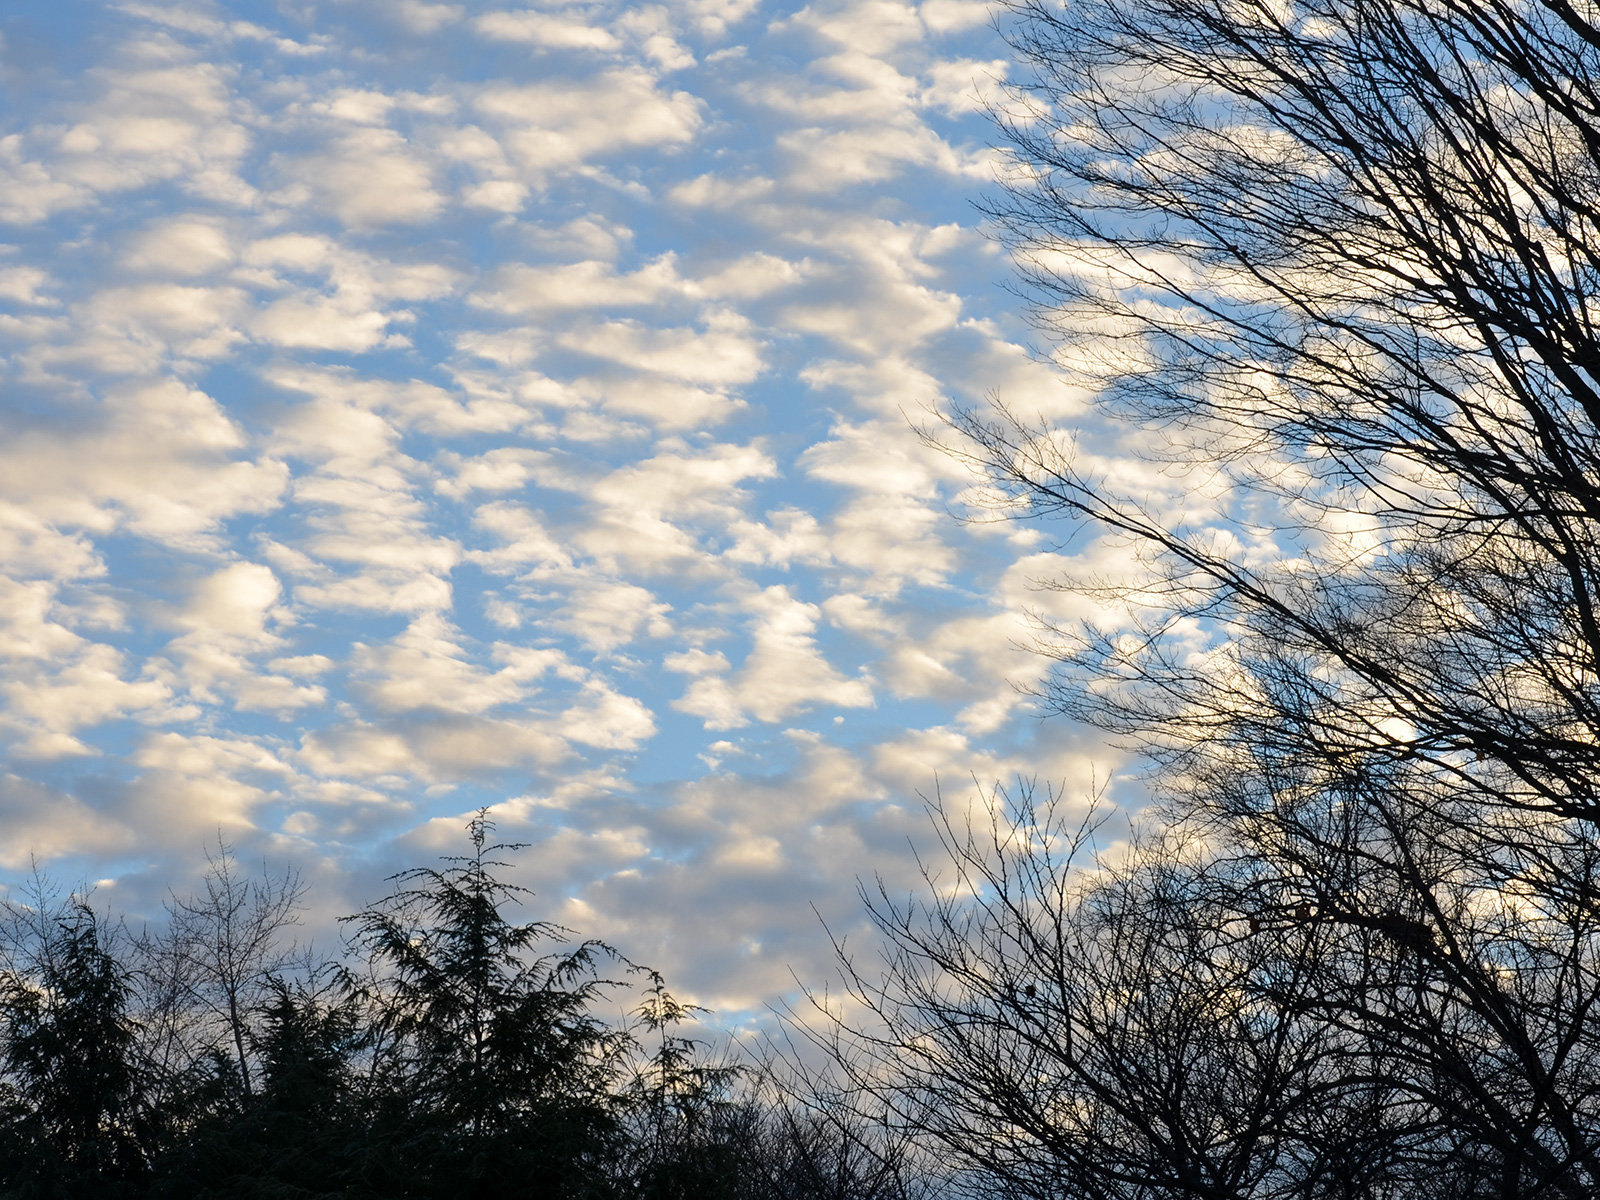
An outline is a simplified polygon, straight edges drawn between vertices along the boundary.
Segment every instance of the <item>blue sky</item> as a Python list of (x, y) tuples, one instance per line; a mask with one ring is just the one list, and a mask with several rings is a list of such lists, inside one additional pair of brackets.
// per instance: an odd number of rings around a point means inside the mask
[(192, 879), (218, 829), (248, 857), (295, 863), (313, 880), (313, 926), (374, 896), (386, 872), (459, 847), (464, 814), (491, 804), (543, 915), (609, 940), (725, 1014), (752, 1010), (826, 968), (815, 910), (849, 930), (859, 875), (910, 883), (923, 794), (1026, 774), (1082, 790), (1120, 761), (1080, 729), (1039, 718), (1018, 688), (1041, 678), (1029, 609), (1078, 614), (1083, 604), (1030, 583), (1118, 553), (1090, 541), (1059, 552), (1048, 529), (957, 522), (971, 478), (913, 435), (929, 407), (1000, 397), (1017, 410), (1072, 424), (1083, 398), (1033, 355), (1004, 256), (974, 209), (1000, 165), (981, 103), (1006, 75), (1006, 50), (981, 2), (458, 5), (401, 0), (90, 4), (13, 0), (1, 21), (5, 92), (0, 144), (0, 565), (2, 868), (15, 879), (33, 856), (137, 916)]

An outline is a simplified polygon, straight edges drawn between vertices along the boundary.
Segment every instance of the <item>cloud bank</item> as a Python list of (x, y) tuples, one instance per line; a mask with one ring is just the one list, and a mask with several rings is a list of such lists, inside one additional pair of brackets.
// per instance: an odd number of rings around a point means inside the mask
[(664, 967), (692, 996), (736, 1014), (781, 992), (824, 960), (811, 904), (848, 927), (858, 874), (907, 879), (923, 793), (1022, 772), (1078, 781), (1116, 761), (1077, 729), (1038, 722), (1017, 687), (1040, 677), (1028, 611), (1060, 602), (1028, 586), (1058, 565), (1026, 528), (959, 525), (948, 514), (972, 480), (913, 433), (927, 406), (1001, 395), (1018, 408), (1058, 417), (1075, 411), (1076, 396), (1029, 353), (1000, 255), (973, 208), (997, 161), (981, 106), (1006, 71), (986, 6), (961, 0), (835, 0), (798, 9), (737, 0), (496, 6), (385, 1), (106, 3), (76, 14), (24, 0), (3, 24), (7, 99), (0, 135), (0, 364), (6, 395), (0, 444), (1, 831), (12, 871), (34, 854), (150, 912), (219, 828), (254, 853), (295, 860), (317, 880), (320, 912), (337, 914), (389, 869), (455, 846), (464, 812), (493, 804), (543, 911)]

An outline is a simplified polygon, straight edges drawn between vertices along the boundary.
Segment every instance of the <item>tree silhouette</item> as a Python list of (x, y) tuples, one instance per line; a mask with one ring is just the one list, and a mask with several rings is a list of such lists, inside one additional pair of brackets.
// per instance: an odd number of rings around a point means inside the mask
[(168, 903), (169, 927), (165, 943), (176, 968), (173, 982), (186, 1000), (198, 1006), (217, 1025), (230, 1049), (244, 1096), (251, 1097), (255, 1084), (249, 1047), (252, 1040), (251, 1020), (269, 996), (276, 998), (275, 980), (291, 967), (295, 948), (284, 941), (287, 931), (297, 925), (306, 887), (296, 871), (287, 870), (274, 878), (263, 865), (259, 878), (245, 877), (230, 845), (219, 836), (214, 846), (206, 849), (206, 866), (198, 893), (187, 897), (172, 896)]
[(0, 981), (0, 1020), (3, 1024), (3, 1062), (7, 1078), (2, 1151), (6, 1193), (19, 1196), (115, 1197), (136, 1195), (147, 1168), (145, 1076), (138, 1051), (138, 1028), (128, 1014), (131, 976), (106, 945), (106, 930), (86, 901), (75, 896), (63, 912), (26, 912), (43, 936), (33, 947), (33, 962), (8, 970)]
[(741, 1141), (733, 1090), (742, 1073), (734, 1064), (706, 1060), (699, 1041), (676, 1032), (683, 1023), (706, 1010), (681, 1002), (668, 990), (659, 972), (649, 971), (650, 987), (635, 1013), (644, 1038), (656, 1041), (652, 1054), (636, 1067), (628, 1093), (630, 1146), (624, 1180), (625, 1194), (644, 1200), (731, 1200), (739, 1194)]
[(492, 870), (506, 865), (489, 856), (521, 847), (489, 843), (494, 823), (481, 811), (468, 827), (474, 853), (446, 859), (445, 868), (417, 868), (398, 874), (393, 895), (349, 919), (353, 949), (365, 960), (365, 974), (352, 981), (374, 1012), (372, 1079), (378, 1139), (393, 1170), (386, 1185), (399, 1193), (444, 1196), (575, 1196), (594, 1191), (621, 1134), (617, 1086), (631, 1042), (628, 1032), (603, 1022), (591, 1009), (612, 984), (595, 971), (600, 962), (618, 960), (611, 948), (595, 940), (569, 944), (566, 931), (548, 922), (512, 923), (501, 909), (529, 894), (496, 878)]
[(368, 1117), (358, 1086), (357, 1063), (368, 1038), (359, 1006), (343, 987), (317, 988), (315, 979), (294, 984), (276, 978), (268, 983), (267, 998), (253, 1014), (250, 1052), (260, 1067), (259, 1086), (233, 1103), (212, 1106), (193, 1122), (158, 1161), (151, 1196), (203, 1200), (210, 1197), (345, 1197), (370, 1195), (363, 1181), (371, 1154)]
[[(1219, 945), (1243, 968), (1222, 998), (1320, 1030), (1326, 1121), (1270, 1131), (1289, 1173), (1236, 1184), (1251, 1195), (1588, 1196), (1600, 1188), (1600, 913), (1595, 836), (1600, 818), (1600, 325), (1600, 31), (1593, 9), (1559, 0), (1082, 0), (1065, 6), (1020, 0), (1011, 32), (1023, 75), (1001, 122), (1015, 152), (1012, 187), (995, 208), (1062, 363), (1149, 467), (1118, 481), (1102, 466), (1111, 447), (1003, 409), (952, 414), (949, 448), (981, 471), (1002, 517), (1083, 519), (1129, 560), (1124, 581), (1085, 574), (1053, 582), (1094, 602), (1095, 620), (1046, 629), (1042, 640), (1061, 665), (1043, 699), (1146, 754), (1175, 846), (1191, 851), (1205, 904), (1179, 912), (1194, 954), (1137, 986), (1203, 973), (1179, 999), (1199, 1003)], [(1176, 1060), (1170, 1086), (1201, 1094), (1246, 1058)], [(1146, 923), (1136, 907), (1105, 927), (1074, 908), (1063, 928), (1095, 948)], [(1053, 1124), (1065, 1161), (1092, 1146), (1066, 1109)], [(1198, 1178), (1161, 1185), (1178, 1194), (1210, 1194)], [(1250, 1129), (1244, 1107), (1222, 1129), (1231, 1138)]]
[[(292, 871), (248, 887), (233, 870), (226, 846), (210, 859), (204, 900), (174, 904), (172, 927), (134, 936), (79, 895), (61, 904), (48, 881), (36, 874), (25, 903), (6, 902), (0, 935), (0, 1197), (125, 1200), (386, 1200), (393, 1197), (495, 1197), (570, 1200), (904, 1200), (928, 1195), (873, 1130), (790, 1096), (772, 1099), (759, 1071), (737, 1067), (684, 1030), (703, 1010), (674, 996), (660, 973), (631, 965), (604, 942), (577, 940), (552, 922), (513, 920), (512, 911), (532, 894), (498, 875), (516, 845), (494, 843), (489, 815), (481, 810), (467, 826), (471, 852), (393, 875), (390, 895), (346, 919), (349, 936), (342, 960), (321, 963), (282, 944), (302, 892)], [(619, 992), (642, 974), (631, 1011)], [(621, 1000), (609, 1021), (599, 1010)]]

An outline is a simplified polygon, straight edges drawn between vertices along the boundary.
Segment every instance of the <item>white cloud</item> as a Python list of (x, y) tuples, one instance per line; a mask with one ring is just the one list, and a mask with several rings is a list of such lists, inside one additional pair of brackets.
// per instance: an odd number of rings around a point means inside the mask
[(679, 277), (673, 255), (667, 254), (632, 273), (619, 274), (609, 262), (591, 260), (550, 267), (508, 266), (497, 273), (494, 290), (478, 292), (473, 302), (506, 313), (526, 314), (567, 309), (630, 307), (650, 305), (683, 292), (685, 282)]
[(759, 341), (746, 335), (747, 324), (733, 313), (713, 313), (704, 332), (686, 328), (656, 328), (632, 321), (613, 321), (575, 328), (558, 339), (563, 346), (637, 370), (663, 375), (693, 383), (725, 385), (749, 382), (762, 371), (763, 361)]
[(360, 128), (333, 139), (323, 152), (285, 163), (283, 169), (292, 184), (278, 199), (290, 206), (310, 201), (335, 214), (345, 225), (359, 229), (390, 224), (413, 224), (437, 215), (447, 200), (434, 186), (431, 168), (397, 131), (386, 128)]
[(787, 508), (767, 514), (767, 524), (746, 520), (737, 521), (729, 529), (738, 541), (724, 556), (734, 561), (787, 567), (793, 564), (822, 565), (832, 559), (828, 534), (814, 515), (797, 508)]
[(700, 277), (691, 286), (694, 292), (712, 297), (747, 300), (763, 297), (794, 284), (804, 278), (811, 266), (809, 260), (796, 263), (768, 253), (759, 251), (741, 256), (707, 275)]
[(638, 700), (615, 691), (601, 680), (590, 680), (585, 685), (582, 699), (562, 713), (560, 724), (566, 736), (573, 740), (596, 748), (629, 751), (637, 748), (655, 734), (656, 728), (650, 709)]
[(580, 703), (564, 712), (558, 720), (502, 718), (474, 715), (440, 715), (382, 725), (361, 722), (337, 726), (307, 735), (297, 758), (304, 766), (322, 776), (359, 780), (384, 788), (403, 788), (410, 779), (431, 783), (466, 780), (511, 768), (552, 767), (574, 757), (573, 740), (605, 748), (632, 749), (653, 732), (653, 724), (642, 705), (595, 684)]
[(252, 332), (264, 340), (284, 347), (358, 352), (370, 349), (383, 341), (387, 333), (388, 319), (383, 313), (368, 309), (352, 311), (347, 306), (330, 299), (290, 297), (270, 304), (251, 323)]
[[(206, 198), (246, 198), (251, 190), (235, 175), (235, 165), (251, 144), (246, 128), (236, 120), (228, 70), (211, 63), (167, 63), (171, 50), (157, 42), (129, 47), (130, 58), (154, 60), (152, 65), (99, 71), (100, 95), (79, 110), (77, 119), (58, 131), (35, 130), (31, 140), (48, 163), (48, 177), (57, 186), (40, 197), (38, 217), (56, 208), (83, 204), (94, 194), (124, 191), (171, 179), (183, 179), (186, 189)], [(19, 181), (26, 188), (31, 179), (25, 174)]]
[[(986, 169), (974, 86), (1005, 54), (965, 0), (828, 0), (775, 22), (751, 0), (470, 6), (456, 0), (350, 0), (331, 25), (306, 5), (277, 7), (269, 30), (204, 3), (108, 7), (93, 39), (61, 47), (54, 83), (17, 91), (0, 132), (0, 220), (50, 223), (0, 245), (0, 726), (14, 775), (0, 782), (0, 840), (97, 862), (143, 860), (163, 882), (220, 823), (252, 847), (294, 846), (329, 908), (349, 899), (352, 863), (459, 849), (461, 815), (489, 802), (531, 847), (524, 867), (565, 917), (677, 972), (705, 999), (754, 1005), (789, 986), (786, 963), (818, 963), (810, 900), (849, 924), (850, 878), (866, 868), (897, 872), (930, 773), (1079, 770), (1085, 745), (1023, 725), (1011, 685), (1039, 665), (1014, 649), (1028, 604), (1117, 626), (1126, 612), (1078, 609), (1028, 590), (1029, 575), (1128, 566), (1109, 548), (1043, 557), (1027, 529), (954, 526), (972, 481), (907, 427), (928, 404), (998, 393), (1029, 411), (1089, 423), (1088, 396), (1030, 357), (995, 280), (1005, 265), (964, 204)], [(1093, 462), (1157, 494), (1163, 481), (1128, 475), (1117, 445), (1092, 445)], [(717, 930), (693, 945), (663, 939), (674, 923)]]
[[(924, 228), (878, 221), (857, 222), (839, 221), (813, 234), (843, 262), (828, 272), (819, 268), (813, 274), (811, 294), (799, 297), (782, 311), (785, 325), (830, 337), (850, 354), (869, 364), (893, 359), (891, 371), (878, 371), (880, 377), (904, 370), (913, 351), (957, 325), (963, 305), (959, 296), (933, 288), (923, 281), (937, 272), (918, 256)], [(939, 387), (924, 371), (912, 369), (931, 385), (922, 402), (938, 397)]]
[(777, 186), (774, 180), (763, 176), (747, 176), (732, 179), (714, 174), (706, 174), (673, 186), (667, 194), (671, 200), (684, 206), (731, 210), (771, 197)]
[(244, 433), (212, 396), (171, 381), (114, 393), (82, 413), (80, 426), (13, 426), (0, 451), (0, 493), (56, 527), (79, 527), (98, 534), (123, 526), (145, 537), (190, 544), (213, 533), (222, 521), (237, 514), (265, 512), (277, 505), (287, 483), (287, 467), (272, 458), (247, 459), (238, 453), (249, 448)]
[(665, 72), (681, 70), (696, 65), (695, 57), (677, 40), (672, 12), (666, 7), (659, 5), (642, 5), (626, 9), (617, 20), (617, 27), (637, 46), (644, 57)]
[(19, 576), (64, 580), (105, 574), (105, 566), (92, 541), (81, 533), (64, 533), (44, 518), (41, 513), (21, 503), (0, 502), (0, 563)]
[(462, 19), (464, 12), (464, 6), (424, 2), (426, 0), (386, 0), (381, 7), (411, 32), (423, 36), (434, 33), (446, 26)]
[(780, 721), (816, 703), (849, 708), (870, 707), (874, 702), (871, 680), (863, 676), (851, 678), (840, 673), (825, 659), (814, 638), (820, 609), (793, 598), (786, 587), (776, 586), (763, 590), (746, 603), (754, 616), (750, 631), (752, 647), (740, 670), (731, 674), (711, 673), (714, 659), (677, 657), (668, 665), (697, 676), (673, 707), (704, 719), (707, 729), (731, 729), (747, 724), (750, 717), (769, 723)]
[(245, 305), (245, 296), (239, 289), (167, 284), (149, 284), (124, 288), (110, 288), (95, 294), (79, 311), (87, 330), (76, 346), (42, 358), (59, 362), (79, 356), (109, 373), (143, 374), (158, 371), (167, 357), (214, 359), (224, 356), (245, 338), (236, 325)]
[(84, 640), (69, 628), (51, 619), (55, 605), (56, 587), (44, 581), (21, 581), (0, 577), (0, 595), (4, 601), (0, 616), (0, 658), (46, 660), (77, 652)]
[[(531, 406), (504, 392), (464, 396), (420, 379), (392, 380), (365, 378), (346, 370), (284, 369), (269, 372), (269, 378), (281, 387), (309, 395), (326, 403), (325, 417), (341, 410), (352, 424), (363, 419), (354, 414), (387, 415), (400, 428), (447, 434), (503, 432), (518, 428), (531, 418)], [(369, 431), (387, 446), (398, 430), (373, 422)], [(383, 453), (374, 446), (371, 452)]]
[[(339, 387), (339, 375), (290, 376), (291, 381), (316, 388), (314, 398), (291, 411), (277, 424), (276, 437), (280, 453), (310, 463), (314, 469), (295, 480), (292, 497), (308, 532), (295, 548), (303, 556), (311, 578), (295, 587), (295, 600), (320, 607), (388, 612), (419, 612), (449, 607), (452, 592), (446, 575), (462, 557), (459, 544), (430, 530), (426, 501), (416, 493), (416, 481), (426, 470), (396, 449), (400, 431), (362, 402), (386, 395), (386, 388)], [(316, 565), (355, 571), (351, 576), (315, 572)]]
[(521, 182), (505, 179), (491, 179), (469, 187), (463, 194), (463, 202), (470, 207), (479, 208), (508, 214), (520, 212), (526, 205), (531, 190)]
[(476, 552), (471, 556), (488, 570), (509, 573), (530, 564), (568, 568), (571, 564), (570, 551), (547, 530), (537, 514), (524, 506), (508, 503), (499, 502), (485, 505), (475, 511), (473, 524), (494, 534), (503, 543), (493, 550)]
[(582, 488), (595, 504), (594, 518), (573, 540), (614, 574), (627, 574), (622, 565), (633, 570), (652, 571), (706, 564), (708, 557), (687, 526), (697, 522), (721, 527), (739, 518), (743, 481), (768, 477), (776, 471), (774, 462), (757, 446), (716, 445), (696, 454), (680, 445), (665, 444), (650, 458), (592, 481), (574, 480), (566, 486)]
[(228, 230), (216, 221), (202, 218), (183, 217), (159, 222), (135, 235), (122, 256), (122, 265), (132, 272), (190, 277), (212, 274), (231, 265), (236, 260), (236, 251)]
[(928, 84), (922, 95), (923, 101), (939, 108), (951, 115), (969, 112), (980, 112), (999, 101), (1010, 63), (1002, 59), (984, 61), (963, 59), (935, 62), (927, 72)]
[(7, 833), (0, 841), (0, 865), (11, 872), (27, 872), (36, 861), (47, 865), (51, 859), (71, 854), (113, 851), (137, 844), (134, 830), (95, 811), (75, 796), (21, 776), (9, 773), (0, 775), (0, 825)]
[(759, 8), (759, 0), (688, 0), (683, 6), (702, 33), (709, 37), (719, 37), (727, 31), (728, 27), (745, 19)]
[(627, 151), (668, 148), (691, 141), (702, 124), (701, 102), (685, 91), (663, 92), (652, 74), (635, 67), (607, 71), (594, 79), (554, 81), (517, 87), (491, 86), (476, 98), (475, 106), (486, 119), (499, 126), (503, 145), (532, 182), (542, 184), (550, 173), (571, 170), (586, 162)]
[(992, 0), (922, 0), (918, 10), (922, 20), (930, 30), (940, 34), (965, 30), (991, 22), (995, 14), (995, 6)]
[(157, 680), (129, 678), (127, 656), (111, 645), (88, 641), (54, 620), (54, 590), (44, 583), (22, 584), (0, 578), (6, 602), (0, 610), (0, 653), (10, 660), (0, 675), (0, 693), (7, 701), (0, 713), (0, 725), (14, 743), (12, 752), (19, 757), (45, 759), (96, 754), (95, 749), (75, 736), (78, 731), (117, 718), (148, 713), (165, 705), (171, 691)]
[(259, 641), (267, 637), (266, 622), (281, 593), (281, 585), (270, 569), (260, 564), (241, 562), (229, 566), (204, 579), (192, 592), (188, 602), (177, 619), (178, 624), (193, 631)]
[(909, 43), (919, 42), (924, 36), (924, 29), (916, 7), (893, 0), (855, 0), (855, 2), (808, 6), (786, 22), (796, 27), (811, 30), (839, 45), (873, 55), (890, 53)]
[[(440, 465), (453, 472), (453, 478), (439, 480), (437, 486), (440, 491), (453, 496), (464, 496), (473, 491), (499, 492), (520, 490), (537, 477), (539, 469), (550, 462), (551, 457), (548, 451), (516, 446), (503, 446), (469, 459), (450, 452), (440, 455)], [(480, 509), (480, 523), (485, 510)]]
[(357, 574), (325, 583), (308, 583), (297, 586), (294, 593), (296, 600), (315, 608), (377, 613), (412, 614), (449, 609), (454, 596), (448, 581), (436, 574), (378, 566)]
[(863, 489), (877, 494), (931, 499), (936, 493), (939, 476), (937, 468), (949, 469), (950, 465), (941, 455), (921, 445), (904, 423), (888, 421), (838, 422), (830, 431), (830, 437), (809, 447), (801, 458), (808, 474), (840, 485)]
[(415, 619), (399, 637), (381, 646), (356, 645), (352, 660), (358, 687), (375, 710), (382, 713), (425, 711), (474, 715), (521, 700), (530, 693), (542, 675), (566, 663), (561, 651), (497, 645), (496, 657), (506, 664), (497, 671), (487, 670), (470, 660), (459, 641), (459, 632), (437, 614), (429, 613)]
[(289, 676), (259, 669), (257, 658), (282, 646), (283, 639), (267, 625), (287, 615), (278, 605), (283, 587), (268, 566), (238, 561), (204, 578), (192, 588), (188, 601), (173, 617), (173, 624), (185, 631), (168, 644), (165, 653), (179, 664), (163, 678), (194, 700), (217, 705), (226, 697), (241, 711), (272, 711), (282, 713), (324, 703), (327, 694), (320, 686), (299, 684)]
[[(352, 312), (383, 301), (414, 301), (435, 299), (452, 294), (461, 280), (458, 272), (446, 266), (424, 262), (399, 263), (339, 248), (325, 238), (288, 235), (255, 242), (246, 250), (246, 262), (286, 268), (289, 272), (320, 276), (336, 304)], [(271, 290), (296, 286), (292, 281), (270, 275), (256, 276), (253, 281)], [(409, 319), (409, 313), (392, 314), (390, 319)]]
[(93, 194), (88, 187), (54, 177), (43, 162), (25, 157), (26, 152), (21, 134), (0, 137), (0, 220), (9, 224), (28, 225), (41, 221), (56, 211), (80, 206), (88, 202)]
[(589, 260), (554, 266), (510, 265), (497, 273), (494, 291), (479, 291), (472, 302), (506, 313), (542, 315), (568, 309), (647, 307), (681, 299), (751, 299), (764, 296), (800, 281), (809, 263), (796, 264), (761, 251), (730, 260), (697, 277), (684, 277), (679, 271), (676, 255), (667, 253), (632, 272), (618, 272), (611, 261)]
[(0, 300), (7, 300), (28, 306), (52, 307), (59, 304), (58, 300), (44, 294), (42, 289), (48, 287), (51, 281), (48, 273), (36, 267), (19, 266), (0, 268)]
[(409, 491), (362, 480), (319, 475), (305, 478), (295, 488), (295, 501), (314, 510), (308, 522), (318, 533), (304, 544), (324, 560), (366, 564), (403, 571), (409, 570), (445, 573), (460, 559), (460, 549), (455, 540), (431, 534), (422, 502)]
[(988, 153), (964, 154), (956, 151), (927, 126), (911, 121), (856, 129), (807, 128), (781, 138), (780, 144), (792, 157), (792, 165), (784, 181), (791, 186), (817, 192), (829, 192), (864, 183), (879, 183), (894, 177), (908, 166), (925, 166), (978, 179), (993, 175), (993, 159)]
[(219, 774), (231, 776), (247, 772), (257, 772), (284, 777), (293, 772), (277, 753), (254, 741), (201, 735), (186, 735), (167, 732), (150, 735), (133, 755), (135, 763), (144, 768), (203, 778)]
[(481, 35), (491, 40), (530, 44), (549, 50), (586, 50), (609, 51), (619, 48), (618, 39), (606, 29), (586, 24), (567, 16), (533, 10), (487, 12), (472, 23)]
[(656, 639), (671, 635), (672, 625), (667, 616), (671, 608), (647, 589), (627, 582), (578, 577), (569, 588), (557, 625), (570, 632), (591, 649), (600, 653), (608, 653), (632, 642), (645, 633)]
[[(579, 384), (576, 390), (613, 414), (647, 420), (659, 431), (669, 433), (708, 429), (725, 422), (746, 406), (745, 400), (714, 384), (705, 386), (647, 375), (611, 377), (598, 372)], [(623, 430), (605, 431), (592, 438), (583, 437), (570, 417), (562, 432), (576, 440), (611, 440), (620, 435)]]

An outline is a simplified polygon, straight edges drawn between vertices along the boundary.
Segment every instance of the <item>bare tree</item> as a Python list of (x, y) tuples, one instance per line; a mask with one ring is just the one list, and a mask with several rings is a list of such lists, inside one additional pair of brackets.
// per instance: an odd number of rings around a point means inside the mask
[[(854, 1084), (855, 1073), (809, 1051), (804, 1041), (820, 1033), (829, 1053), (843, 1048), (838, 1041), (827, 1041), (827, 1029), (793, 1020), (755, 1047), (738, 1103), (728, 1110), (726, 1136), (735, 1149), (730, 1182), (738, 1200), (931, 1200), (952, 1196), (940, 1162), (903, 1126), (888, 1119), (876, 1097)], [(864, 1056), (854, 1053), (851, 1065), (861, 1065)]]
[[(1087, 1), (1066, 6), (1018, 3), (1015, 45), (1033, 75), (1030, 108), (1005, 119), (1025, 174), (996, 213), (1012, 237), (1044, 327), (1087, 367), (1105, 412), (1134, 426), (1143, 451), (1168, 471), (1214, 472), (1227, 487), (1213, 512), (1186, 486), (1184, 511), (1117, 491), (1076, 465), (1068, 443), (1007, 414), (959, 416), (963, 451), (1028, 515), (1080, 514), (1131, 540), (1170, 586), (1149, 594), (1147, 639), (1083, 638), (1052, 696), (1062, 707), (1183, 755), (1227, 741), (1276, 751), (1324, 777), (1340, 762), (1417, 775), (1418, 785), (1543, 814), (1596, 817), (1600, 547), (1600, 331), (1600, 30), (1585, 5), (1439, 0), (1330, 0), (1289, 4), (1211, 0)], [(1187, 614), (1235, 622), (1229, 653), (1188, 669), (1162, 654), (1173, 618)], [(1082, 704), (1080, 682), (1111, 677), (1149, 683)]]
[(1204, 848), (1153, 835), (1118, 863), (1101, 862), (1092, 849), (1093, 814), (1025, 786), (1013, 797), (997, 789), (979, 825), (933, 809), (946, 871), (926, 867), (923, 893), (896, 900), (882, 885), (863, 896), (881, 938), (882, 959), (863, 962), (838, 946), (846, 986), (842, 1002), (815, 995), (802, 1027), (848, 1084), (841, 1091), (861, 1113), (930, 1150), (963, 1194), (1027, 1198), (1241, 1197), (1289, 1194), (1390, 1151), (1335, 1066), (1351, 1039), (1310, 1011), (1324, 945), (1309, 921), (1284, 920), (1266, 932), (1250, 900), (1256, 881), (1217, 862)]
[(219, 1028), (237, 1067), (244, 1095), (251, 1096), (254, 1085), (252, 1066), (253, 1024), (273, 995), (273, 982), (305, 957), (287, 935), (297, 925), (307, 885), (293, 868), (274, 876), (263, 862), (259, 876), (247, 877), (240, 869), (232, 847), (219, 834), (214, 848), (206, 849), (207, 867), (198, 893), (184, 899), (173, 895), (168, 902), (170, 928), (162, 950), (171, 969), (165, 974), (175, 999), (186, 999), (199, 1009), (202, 1018)]
[(865, 1116), (852, 1098), (811, 1088), (802, 1101), (792, 1092), (754, 1089), (731, 1114), (725, 1135), (735, 1149), (728, 1180), (730, 1193), (742, 1200), (930, 1200), (943, 1194), (925, 1156), (919, 1153), (914, 1143), (880, 1121)]
[[(1047, 628), (1041, 643), (1061, 664), (1041, 698), (1148, 755), (1174, 855), (1048, 904), (1060, 864), (1008, 875), (1009, 844), (952, 846), (981, 887), (969, 901), (874, 909), (893, 950), (881, 976), (855, 976), (883, 1022), (880, 1092), (902, 1117), (1021, 1194), (1585, 1196), (1600, 1192), (1600, 790), (1600, 12), (1566, 0), (1015, 0), (1010, 31), (1024, 73), (999, 117), (1015, 152), (1010, 191), (994, 206), (1058, 357), (1154, 466), (1144, 493), (1108, 479), (1096, 445), (1002, 407), (951, 414), (942, 442), (986, 478), (1001, 517), (1077, 519), (1130, 551), (1147, 573), (1133, 585), (1081, 577), (1043, 582), (1087, 593), (1124, 619)], [(1059, 945), (1032, 935), (1037, 912), (1058, 914)], [(1059, 963), (1076, 990), (1024, 978)], [(1280, 1103), (1251, 1086), (1281, 1070)], [(1034, 986), (1032, 1010), (1006, 988)]]

